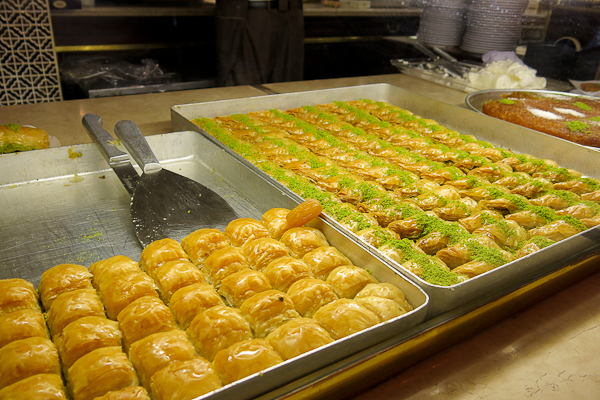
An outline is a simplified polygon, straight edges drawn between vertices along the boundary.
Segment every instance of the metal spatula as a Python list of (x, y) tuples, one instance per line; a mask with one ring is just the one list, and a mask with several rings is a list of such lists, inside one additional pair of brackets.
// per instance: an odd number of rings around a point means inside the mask
[(237, 214), (225, 200), (212, 190), (197, 182), (163, 168), (160, 164), (137, 125), (131, 121), (119, 121), (115, 127), (115, 132), (144, 173), (140, 177), (130, 163), (128, 155), (115, 147), (113, 138), (102, 126), (102, 120), (96, 115), (88, 114), (83, 117), (83, 124), (90, 136), (100, 147), (106, 159), (132, 196), (130, 212), (138, 240), (144, 247), (156, 240), (168, 237), (179, 241), (190, 233), (201, 228), (217, 228), (223, 230), (231, 220), (238, 218)]

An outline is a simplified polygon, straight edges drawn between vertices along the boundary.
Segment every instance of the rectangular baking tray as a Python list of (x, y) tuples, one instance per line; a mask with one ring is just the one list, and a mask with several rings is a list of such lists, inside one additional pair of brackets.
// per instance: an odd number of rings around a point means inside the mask
[[(95, 145), (82, 145), (4, 155), (0, 156), (0, 169), (11, 172), (0, 177), (0, 254), (0, 279), (25, 278), (37, 286), (42, 272), (55, 265), (63, 263), (74, 263), (88, 266), (95, 261), (122, 254), (138, 260), (142, 249), (137, 241), (129, 215), (130, 197)], [(355, 264), (369, 269), (381, 282), (390, 282), (401, 288), (415, 309), (409, 313), (320, 348), (234, 383), (205, 396), (211, 399), (251, 399), (316, 371), (391, 338), (420, 324), (425, 318), (428, 298), (422, 289), (354, 243), (346, 234), (318, 218), (310, 224), (323, 231), (330, 244), (341, 250)], [(264, 212), (273, 207), (293, 208), (298, 202), (212, 142), (196, 132), (186, 131), (148, 137), (149, 143), (164, 167), (203, 183), (213, 189), (230, 203), (240, 216), (259, 219)]]
[[(173, 128), (179, 130), (195, 130), (207, 136), (192, 120), (199, 117), (210, 117), (277, 108), (283, 110), (308, 105), (322, 104), (336, 100), (345, 101), (364, 98), (388, 102), (411, 111), (417, 115), (435, 120), (444, 125), (465, 134), (470, 134), (507, 149), (557, 161), (561, 166), (575, 169), (587, 176), (600, 178), (600, 153), (582, 146), (474, 112), (465, 108), (452, 105), (387, 84), (372, 84), (330, 89), (271, 95), (259, 97), (172, 106), (171, 114)], [(448, 287), (433, 285), (408, 272), (394, 262), (381, 256), (375, 249), (365, 244), (360, 244), (375, 257), (397, 269), (425, 290), (429, 297), (427, 319), (435, 317), (466, 304), (485, 304), (489, 301), (585, 257), (600, 249), (600, 229), (593, 228), (525, 257), (459, 284)], [(287, 188), (271, 180), (282, 191), (294, 196)], [(346, 230), (330, 218), (326, 221), (342, 230)], [(236, 157), (241, 158), (225, 146), (221, 146)], [(257, 168), (250, 166), (260, 173)]]

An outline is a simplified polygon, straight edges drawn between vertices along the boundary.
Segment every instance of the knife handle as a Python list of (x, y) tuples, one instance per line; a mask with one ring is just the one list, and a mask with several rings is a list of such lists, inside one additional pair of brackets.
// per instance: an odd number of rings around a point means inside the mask
[(102, 120), (99, 116), (92, 114), (87, 114), (82, 118), (82, 123), (89, 136), (97, 145), (105, 159), (121, 181), (128, 193), (132, 196), (139, 180), (139, 176), (137, 172), (131, 164), (129, 155), (116, 147), (114, 138), (111, 134), (102, 128)]
[(102, 128), (103, 123), (101, 117), (90, 113), (85, 115), (82, 120), (82, 124), (90, 137), (98, 146), (102, 154), (110, 166), (124, 162), (129, 162), (129, 155), (116, 147), (114, 139), (111, 134)]
[(137, 125), (133, 122), (128, 120), (121, 120), (115, 126), (115, 132), (126, 148), (135, 160), (144, 173), (151, 173), (161, 171), (162, 167), (153, 152), (144, 136)]

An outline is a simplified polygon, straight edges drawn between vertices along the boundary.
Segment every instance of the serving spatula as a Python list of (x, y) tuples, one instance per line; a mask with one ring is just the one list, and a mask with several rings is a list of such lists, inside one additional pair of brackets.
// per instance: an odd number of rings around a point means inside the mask
[[(113, 137), (102, 127), (102, 120), (96, 115), (88, 114), (83, 117), (83, 124), (90, 136), (100, 147), (104, 156), (131, 195), (130, 212), (136, 235), (143, 248), (157, 239), (171, 238), (179, 241), (193, 231), (203, 228), (215, 228), (223, 230), (230, 221), (239, 217), (225, 200), (212, 190), (193, 180), (163, 168), (152, 151), (148, 143), (136, 124), (131, 121), (119, 121), (115, 127), (115, 132), (143, 172), (140, 177), (131, 165), (127, 154), (116, 148)], [(133, 170), (137, 182), (127, 185), (122, 175), (127, 168), (129, 176)]]

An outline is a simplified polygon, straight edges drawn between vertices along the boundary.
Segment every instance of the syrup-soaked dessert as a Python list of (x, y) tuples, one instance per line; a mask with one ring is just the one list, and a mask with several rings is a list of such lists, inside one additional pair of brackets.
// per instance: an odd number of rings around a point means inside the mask
[[(31, 399), (116, 400), (169, 400), (192, 399), (301, 355), (331, 344), (337, 339), (408, 312), (412, 309), (399, 288), (387, 283), (378, 283), (372, 273), (352, 263), (342, 252), (330, 245), (321, 231), (304, 225), (320, 213), (320, 204), (311, 201), (291, 210), (279, 208), (266, 211), (261, 219), (241, 218), (232, 221), (223, 233), (216, 229), (201, 229), (191, 233), (179, 243), (169, 238), (150, 243), (143, 251), (139, 262), (121, 254), (95, 262), (89, 267), (73, 264), (60, 264), (45, 271), (37, 292), (31, 283), (21, 279), (0, 280), (0, 398), (26, 397)], [(337, 293), (347, 297), (357, 297), (346, 318)], [(45, 309), (45, 319), (40, 303), (40, 297)]]
[(529, 92), (515, 92), (505, 95), (503, 99), (486, 102), (482, 108), (483, 113), (513, 123), (587, 146), (600, 147), (600, 100), (583, 97), (575, 97), (566, 95)]

